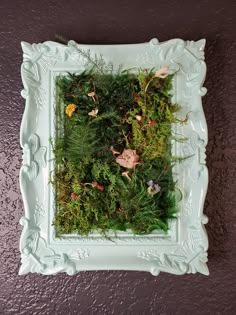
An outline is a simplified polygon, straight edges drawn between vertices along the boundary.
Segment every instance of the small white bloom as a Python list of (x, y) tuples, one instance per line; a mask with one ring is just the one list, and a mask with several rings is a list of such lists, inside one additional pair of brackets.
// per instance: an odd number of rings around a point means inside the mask
[(96, 117), (98, 113), (98, 109), (96, 108), (94, 109), (90, 112), (88, 114), (89, 116)]

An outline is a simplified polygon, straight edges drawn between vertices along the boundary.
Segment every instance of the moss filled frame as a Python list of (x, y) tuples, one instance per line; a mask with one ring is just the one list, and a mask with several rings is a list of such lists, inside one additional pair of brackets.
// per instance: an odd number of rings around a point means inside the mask
[[(207, 91), (202, 85), (205, 79), (206, 67), (204, 60), (204, 52), (205, 40), (193, 41), (186, 41), (175, 39), (160, 43), (155, 38), (149, 42), (140, 44), (112, 45), (80, 45), (70, 40), (67, 45), (54, 42), (45, 42), (41, 44), (29, 44), (22, 41), (23, 59), (21, 70), (23, 85), (22, 96), (27, 100), (20, 132), (20, 140), (23, 151), (23, 160), (20, 172), (20, 186), (24, 203), (25, 213), (20, 222), (24, 226), (20, 241), (21, 261), (20, 274), (32, 272), (47, 274), (66, 272), (71, 275), (83, 270), (138, 270), (149, 271), (155, 276), (161, 271), (175, 274), (194, 273), (198, 272), (208, 275), (207, 260), (208, 239), (204, 226), (208, 218), (202, 213), (208, 182), (208, 172), (205, 163), (205, 149), (207, 142), (207, 128), (201, 98)], [(153, 200), (164, 203), (168, 200), (167, 196), (175, 196), (173, 206), (165, 218), (161, 212), (158, 218), (141, 216), (138, 223), (133, 221), (135, 206), (130, 210), (123, 221), (117, 222), (116, 217), (125, 216), (127, 194), (122, 200), (117, 200), (108, 206), (113, 206), (113, 222), (111, 226), (102, 219), (98, 228), (91, 231), (86, 225), (82, 225), (80, 235), (76, 229), (58, 231), (57, 217), (58, 209), (55, 196), (55, 176), (55, 162), (60, 154), (60, 146), (55, 149), (55, 140), (63, 128), (58, 128), (58, 117), (56, 110), (58, 103), (62, 105), (64, 116), (68, 121), (84, 119), (93, 125), (110, 115), (100, 106), (104, 102), (106, 91), (95, 84), (96, 78), (91, 79), (89, 86), (82, 85), (88, 106), (83, 108), (82, 101), (68, 98), (62, 101), (60, 92), (65, 81), (75, 80), (83, 75), (91, 76), (88, 56), (103, 68), (113, 64), (116, 73), (120, 65), (124, 69), (138, 69), (138, 75), (133, 75), (133, 70), (122, 72), (122, 81), (126, 76), (134, 89), (128, 92), (132, 112), (126, 108), (116, 121), (123, 120), (125, 126), (122, 130), (123, 140), (115, 136), (109, 140), (107, 133), (104, 149), (95, 151), (97, 155), (112, 161), (113, 172), (103, 168), (96, 160), (91, 172), (79, 181), (73, 181), (72, 188), (65, 190), (72, 207), (83, 194), (81, 187), (89, 194), (94, 194), (94, 200), (109, 189), (115, 194), (121, 187), (112, 187), (112, 174), (118, 176), (120, 184), (131, 185), (138, 182), (143, 187), (137, 187), (142, 191), (145, 202), (140, 208), (148, 212), (148, 204), (153, 209)], [(157, 178), (144, 167), (146, 159), (155, 152), (140, 144), (140, 135), (135, 128), (139, 127), (146, 134), (152, 132), (148, 147), (152, 140), (157, 144), (153, 131), (157, 128), (160, 117), (144, 112), (145, 98), (155, 95), (155, 86), (163, 89), (166, 98), (163, 103), (168, 104), (172, 92), (171, 102), (182, 107), (173, 105), (167, 125), (172, 122), (171, 128), (167, 129), (167, 137), (172, 140), (172, 145), (158, 153), (160, 158), (161, 153), (166, 152), (181, 162), (168, 160), (169, 178)], [(91, 134), (79, 156), (89, 155), (88, 142), (93, 145), (93, 149), (102, 147), (98, 137)], [(148, 96), (137, 90), (137, 76), (146, 78), (144, 89), (150, 89)], [(75, 171), (71, 165), (67, 180)], [(69, 144), (75, 138), (72, 130)], [(70, 155), (73, 160), (75, 156), (72, 148)], [(122, 83), (122, 92), (127, 84)], [(106, 69), (104, 78), (108, 79)], [(80, 162), (75, 158), (75, 164)]]

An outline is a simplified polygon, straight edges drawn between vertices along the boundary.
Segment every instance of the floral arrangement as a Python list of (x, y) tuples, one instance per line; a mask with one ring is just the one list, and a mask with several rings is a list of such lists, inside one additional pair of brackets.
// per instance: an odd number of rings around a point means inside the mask
[(134, 234), (147, 234), (157, 229), (168, 231), (168, 221), (175, 218), (177, 211), (177, 206), (175, 196), (175, 183), (172, 176), (172, 168), (177, 159), (171, 155), (171, 141), (178, 141), (170, 126), (175, 123), (184, 123), (186, 119), (182, 121), (176, 118), (175, 114), (181, 107), (171, 102), (171, 91), (174, 74), (169, 74), (168, 65), (157, 70), (137, 69), (114, 72), (112, 68), (100, 66), (98, 62), (94, 62), (93, 67), (79, 74), (70, 74), (58, 77), (57, 82), (56, 129), (56, 137), (53, 141), (53, 148), (55, 159), (55, 168), (52, 183), (55, 188), (56, 208), (54, 223), (58, 235), (73, 233), (85, 235), (93, 231), (98, 231), (105, 235), (109, 230), (118, 231), (131, 229)]

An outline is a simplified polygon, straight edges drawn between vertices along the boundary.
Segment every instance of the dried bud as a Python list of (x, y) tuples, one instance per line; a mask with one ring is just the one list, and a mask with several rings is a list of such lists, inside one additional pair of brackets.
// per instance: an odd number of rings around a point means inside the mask
[(138, 102), (139, 96), (138, 98), (138, 93), (134, 93), (134, 98), (135, 102)]

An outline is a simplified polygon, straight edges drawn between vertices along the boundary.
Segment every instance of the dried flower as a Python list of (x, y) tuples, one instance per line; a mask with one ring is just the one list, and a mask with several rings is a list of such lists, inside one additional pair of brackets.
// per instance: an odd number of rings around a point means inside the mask
[(124, 209), (121, 205), (118, 209), (118, 213), (122, 214), (123, 212), (124, 214)]
[(188, 112), (183, 120), (179, 120), (181, 126), (182, 126), (186, 125), (189, 119), (189, 114)]
[[(103, 191), (104, 190), (104, 186), (101, 185), (97, 182), (95, 181), (90, 184), (93, 188), (97, 188), (98, 190)], [(89, 184), (88, 182), (87, 184)]]
[(131, 179), (129, 175), (129, 171), (124, 171), (126, 172), (122, 172), (122, 176), (123, 176), (127, 177), (130, 182), (131, 180)]
[(136, 115), (135, 118), (139, 121), (143, 120), (142, 119), (142, 116), (140, 115)]
[(92, 98), (94, 102), (96, 102), (95, 95), (96, 95), (95, 91), (91, 91), (93, 92), (88, 93), (88, 96)]
[(163, 66), (163, 67), (156, 71), (155, 75), (153, 76), (161, 78), (165, 78), (169, 75), (165, 72), (169, 69), (169, 66)]
[(68, 105), (67, 105), (66, 109), (65, 113), (66, 111), (66, 115), (69, 115), (67, 116), (71, 117), (73, 113), (76, 109), (78, 106), (75, 104), (70, 104)]
[(136, 152), (136, 150), (128, 149), (124, 149), (122, 154), (120, 155), (116, 158), (116, 162), (120, 165), (126, 168), (131, 168), (129, 169), (135, 168), (136, 165), (139, 164), (139, 156)]
[(147, 182), (148, 187), (149, 185), (148, 190), (147, 188), (149, 194), (154, 195), (158, 193), (159, 191), (160, 193), (161, 187), (156, 183), (152, 181), (154, 180), (151, 180)]
[(71, 198), (73, 199), (77, 199), (78, 197), (78, 195), (74, 193), (71, 193)]
[(96, 117), (98, 112), (98, 109), (96, 108), (94, 109), (90, 112), (88, 114), (89, 116)]
[(151, 127), (155, 125), (157, 122), (156, 120), (153, 120), (149, 122), (149, 126)]

